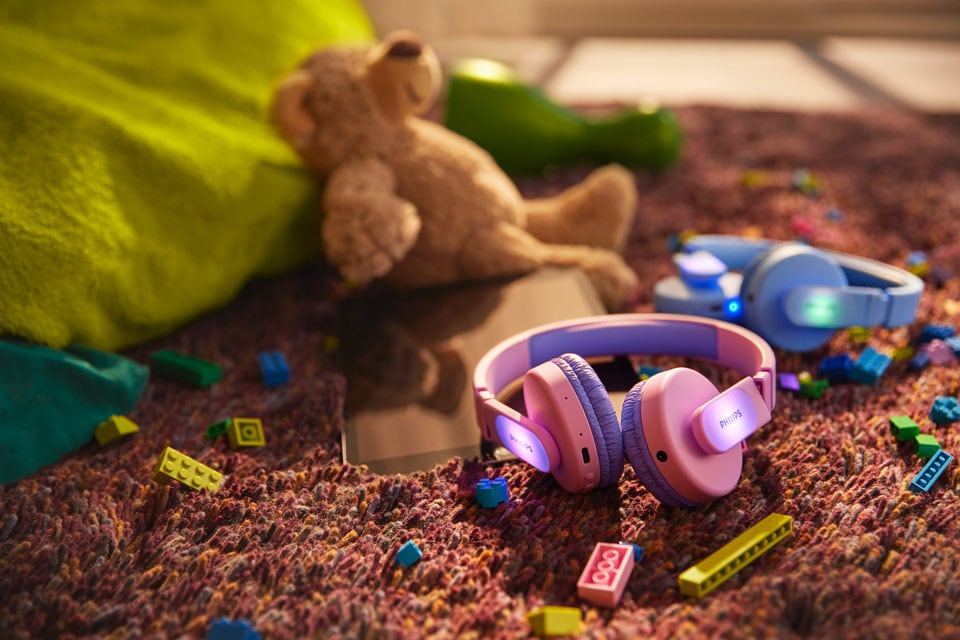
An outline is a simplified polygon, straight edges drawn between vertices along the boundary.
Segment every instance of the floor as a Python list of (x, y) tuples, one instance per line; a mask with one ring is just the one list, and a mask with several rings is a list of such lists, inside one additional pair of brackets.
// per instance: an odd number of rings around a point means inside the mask
[(651, 97), (667, 105), (706, 103), (769, 108), (821, 110), (844, 110), (880, 105), (898, 105), (929, 111), (960, 111), (960, 40), (833, 37), (806, 41), (728, 39), (671, 39), (585, 38), (572, 42), (557, 38), (519, 37), (455, 37), (430, 41), (444, 65), (466, 57), (492, 58), (513, 66), (525, 80), (540, 85), (550, 97), (565, 103), (643, 100)]

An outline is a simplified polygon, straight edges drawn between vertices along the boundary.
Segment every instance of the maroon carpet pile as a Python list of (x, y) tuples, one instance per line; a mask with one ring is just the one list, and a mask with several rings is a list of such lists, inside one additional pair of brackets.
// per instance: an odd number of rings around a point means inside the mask
[[(336, 342), (338, 300), (346, 294), (329, 268), (315, 263), (285, 276), (252, 283), (229, 307), (126, 354), (145, 364), (154, 350), (172, 347), (222, 364), (223, 380), (202, 391), (154, 377), (132, 418), (142, 431), (103, 448), (93, 442), (59, 463), (0, 489), (0, 638), (204, 638), (217, 617), (248, 620), (263, 638), (525, 637), (531, 633), (525, 614), (546, 604), (580, 608), (583, 637), (875, 638), (960, 637), (960, 556), (956, 460), (926, 494), (907, 489), (924, 463), (888, 426), (890, 416), (909, 415), (948, 452), (960, 455), (960, 423), (937, 425), (927, 416), (935, 397), (960, 394), (960, 365), (954, 362), (913, 371), (906, 359), (894, 361), (876, 385), (834, 384), (818, 399), (781, 390), (773, 421), (749, 439), (742, 478), (733, 494), (697, 509), (664, 508), (640, 485), (629, 467), (617, 486), (583, 495), (566, 494), (552, 479), (518, 463), (491, 469), (461, 458), (417, 474), (384, 476), (340, 461), (346, 381)], [(904, 267), (914, 251), (924, 251), (929, 271), (916, 324), (859, 337), (843, 330), (815, 353), (777, 353), (780, 371), (815, 373), (824, 355), (916, 347), (921, 327), (932, 322), (960, 328), (960, 116), (899, 113), (805, 114), (692, 107), (677, 110), (687, 136), (680, 166), (660, 174), (638, 173), (639, 214), (626, 255), (645, 287), (633, 311), (652, 311), (652, 284), (673, 271), (668, 239), (685, 230), (807, 240), (815, 246), (863, 255)], [(793, 534), (701, 600), (679, 594), (677, 575), (772, 512), (793, 516)], [(577, 598), (576, 581), (596, 542), (627, 540), (644, 549), (617, 608), (599, 608)], [(226, 474), (221, 490), (211, 493), (151, 482), (152, 467), (167, 444)], [(228, 417), (259, 417), (265, 426), (267, 446), (233, 451), (224, 439), (205, 438), (206, 426)], [(262, 386), (255, 354), (280, 349), (291, 366), (290, 384), (272, 388)], [(489, 510), (477, 505), (474, 484), (496, 473), (507, 479), (511, 500)], [(582, 178), (585, 167), (520, 181), (527, 195), (544, 195)], [(395, 561), (396, 550), (412, 539), (424, 555), (408, 569)], [(793, 184), (798, 170), (807, 169), (816, 189), (798, 190)], [(722, 383), (730, 372), (692, 363)]]

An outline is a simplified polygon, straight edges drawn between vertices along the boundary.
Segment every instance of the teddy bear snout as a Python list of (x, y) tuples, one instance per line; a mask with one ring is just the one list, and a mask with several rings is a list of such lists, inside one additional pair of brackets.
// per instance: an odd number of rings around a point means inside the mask
[(413, 37), (405, 36), (393, 43), (389, 48), (387, 52), (387, 57), (406, 59), (417, 58), (421, 56), (423, 51), (423, 43), (419, 40)]

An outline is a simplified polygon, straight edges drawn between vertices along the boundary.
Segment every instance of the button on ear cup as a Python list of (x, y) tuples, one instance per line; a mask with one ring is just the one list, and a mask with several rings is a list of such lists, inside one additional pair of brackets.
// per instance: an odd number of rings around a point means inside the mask
[(842, 288), (848, 285), (846, 276), (837, 262), (825, 253), (802, 243), (786, 243), (776, 245), (755, 257), (743, 272), (741, 296), (744, 307), (743, 319), (746, 326), (763, 337), (774, 346), (793, 351), (807, 351), (817, 348), (830, 339), (835, 330), (795, 326), (787, 317), (783, 309), (783, 297), (793, 288), (806, 285)]
[(620, 429), (615, 410), (605, 387), (592, 367), (579, 356), (572, 354), (565, 354), (552, 360), (566, 375), (576, 393), (586, 415), (596, 446), (600, 470), (599, 487), (604, 487), (617, 482), (622, 474), (623, 464), (623, 449)]
[(638, 383), (629, 391), (624, 400), (621, 419), (623, 444), (626, 458), (632, 466), (639, 480), (660, 502), (669, 506), (697, 506), (694, 502), (688, 500), (673, 489), (657, 468), (643, 433), (641, 407), (643, 389), (649, 380)]
[(679, 367), (657, 374), (634, 387), (625, 397), (622, 413), (622, 435), (625, 454), (640, 480), (657, 499), (670, 506), (694, 506), (727, 494), (736, 487), (742, 468), (742, 452), (739, 446), (717, 455), (705, 452), (697, 443), (690, 424), (691, 417), (695, 410), (720, 392), (704, 375), (687, 368)]

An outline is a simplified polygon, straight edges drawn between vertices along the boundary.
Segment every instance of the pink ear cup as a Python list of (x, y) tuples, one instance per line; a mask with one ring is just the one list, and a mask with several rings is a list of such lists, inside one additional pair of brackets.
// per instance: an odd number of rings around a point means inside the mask
[(739, 481), (742, 465), (742, 452), (739, 446), (716, 456), (706, 452), (696, 443), (690, 423), (691, 416), (698, 407), (720, 392), (704, 375), (682, 366), (660, 373), (631, 390), (623, 404), (622, 429), (626, 457), (649, 491), (663, 503), (674, 506), (695, 506), (730, 493)]
[(529, 418), (549, 430), (560, 452), (560, 465), (551, 470), (558, 483), (568, 491), (580, 492), (615, 483), (621, 475), (623, 466), (622, 442), (615, 410), (603, 385), (590, 365), (576, 355), (568, 354), (539, 365), (527, 373), (524, 379), (524, 400)]

